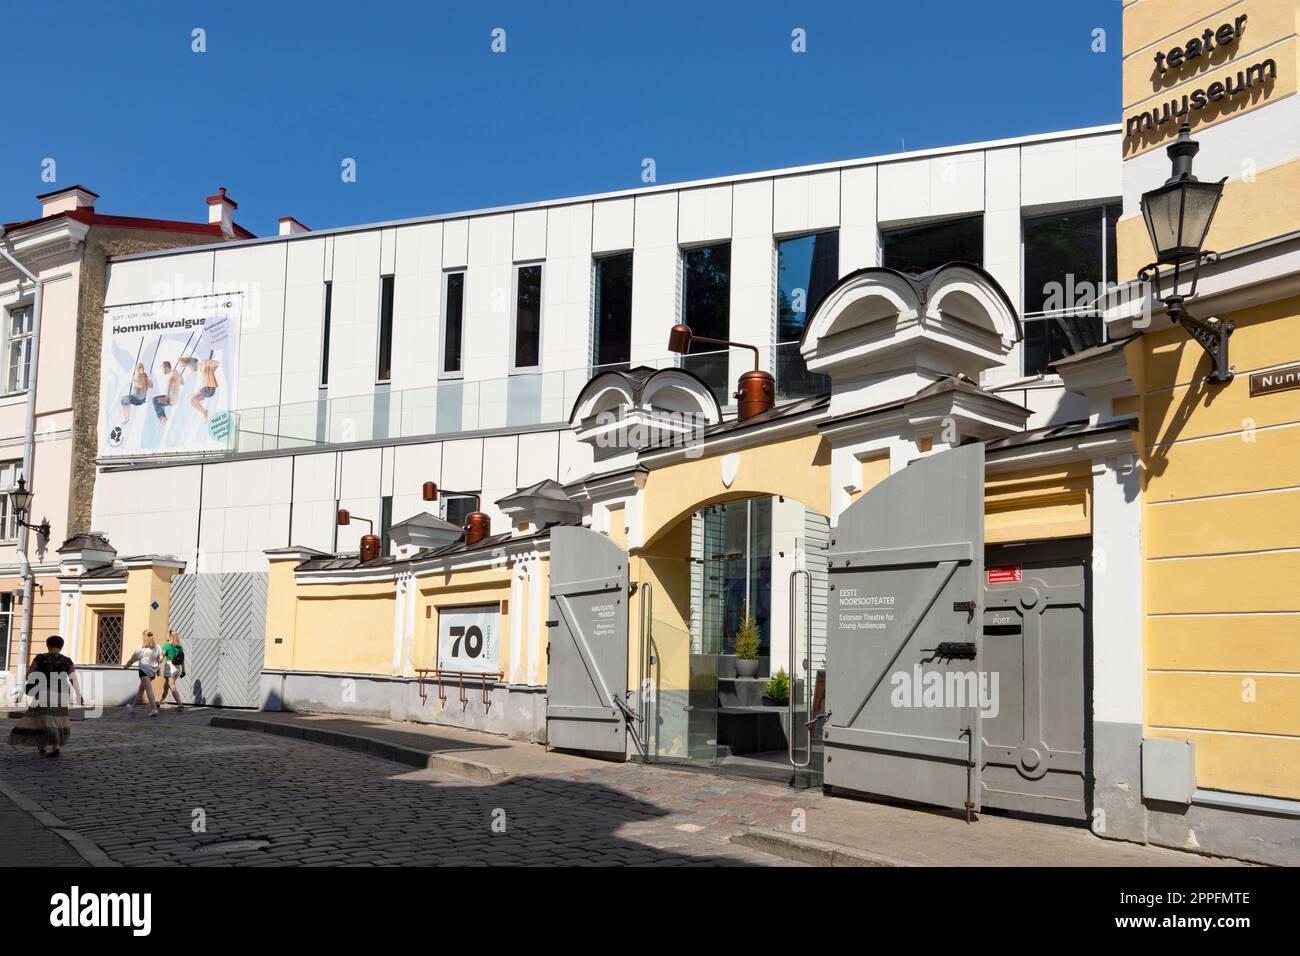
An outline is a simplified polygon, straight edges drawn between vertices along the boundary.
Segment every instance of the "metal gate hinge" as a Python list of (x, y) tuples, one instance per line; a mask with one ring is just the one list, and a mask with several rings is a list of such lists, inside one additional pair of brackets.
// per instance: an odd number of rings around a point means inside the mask
[(554, 620), (549, 620), (545, 621), (545, 626), (549, 628), (557, 627), (559, 624), (559, 620), (558, 619)]

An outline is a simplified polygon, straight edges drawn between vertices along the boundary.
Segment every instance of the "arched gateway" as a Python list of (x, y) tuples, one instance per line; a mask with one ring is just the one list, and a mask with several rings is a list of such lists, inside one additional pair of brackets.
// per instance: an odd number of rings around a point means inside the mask
[[(1056, 476), (1005, 467), (1005, 449), (1031, 446), (1043, 436), (1026, 428), (1031, 409), (979, 384), (981, 373), (1002, 364), (1020, 337), (1019, 319), (1001, 287), (978, 266), (956, 262), (917, 277), (875, 267), (852, 273), (832, 288), (808, 323), (800, 349), (810, 371), (829, 376), (828, 395), (773, 407), (743, 420), (722, 420), (707, 386), (681, 370), (611, 372), (594, 378), (575, 406), (571, 425), (593, 449), (593, 474), (569, 487), (587, 526), (553, 537), (548, 716), (552, 747), (580, 738), (586, 748), (643, 760), (713, 765), (846, 790), (969, 810), (995, 806), (1080, 818), (1086, 813), (1085, 746), (1086, 620), (1083, 584), (1088, 550), (1069, 489), (1055, 488)], [(591, 715), (586, 732), (574, 729), (579, 695), (596, 693), (597, 658), (618, 662), (625, 651), (627, 679)], [(607, 623), (611, 601), (588, 601), (595, 583), (627, 572), (626, 628)], [(1037, 539), (1055, 542), (1024, 552), (1035, 560), (986, 568), (986, 550)], [(573, 588), (583, 588), (587, 618), (573, 621)], [(619, 642), (626, 633), (626, 648), (600, 650), (600, 640)], [(1050, 516), (1028, 488), (1052, 502)], [(756, 629), (757, 653), (743, 646)]]

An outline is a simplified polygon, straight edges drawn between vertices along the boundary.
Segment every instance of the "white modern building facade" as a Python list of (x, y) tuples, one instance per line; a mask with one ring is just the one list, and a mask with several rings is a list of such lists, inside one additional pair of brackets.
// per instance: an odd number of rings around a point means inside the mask
[[(103, 410), (92, 524), (122, 554), (169, 554), (200, 572), (264, 571), (268, 549), (300, 546), (334, 554), (356, 550), (357, 527), (337, 527), (340, 507), (384, 530), (425, 510), (422, 483), (481, 495), (483, 510), (506, 528), (497, 500), (544, 479), (570, 484), (593, 471), (592, 447), (576, 440), (568, 424), (577, 394), (599, 368), (684, 365), (711, 385), (726, 411), (731, 385), (754, 358), (745, 349), (679, 358), (666, 350), (669, 328), (684, 322), (698, 334), (757, 346), (760, 366), (777, 374), (778, 401), (807, 397), (821, 388), (797, 354), (802, 325), (829, 286), (856, 269), (881, 265), (916, 274), (948, 261), (975, 261), (996, 278), (1023, 319), (1025, 334), (1002, 367), (986, 373), (984, 385), (1031, 409), (1026, 428), (1088, 417), (1087, 403), (1063, 390), (1047, 364), (1105, 339), (1093, 289), (1114, 279), (1113, 227), (1121, 194), (1120, 127), (1104, 127), (532, 204), (315, 232), (285, 220), (280, 236), (112, 258), (104, 306), (111, 317), (167, 302), (236, 301), (237, 351), (217, 373), (221, 389), (236, 397), (228, 423), (191, 450), (161, 451), (109, 442)], [(1046, 289), (1038, 276), (1078, 275), (1080, 289)], [(443, 494), (440, 514), (458, 523), (469, 504)]]

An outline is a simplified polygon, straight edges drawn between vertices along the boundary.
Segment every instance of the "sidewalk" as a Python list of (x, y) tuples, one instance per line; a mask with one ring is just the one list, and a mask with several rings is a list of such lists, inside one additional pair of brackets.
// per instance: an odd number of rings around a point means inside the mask
[(78, 867), (88, 865), (86, 859), (63, 837), (49, 828), (55, 821), (35, 807), (21, 805), (12, 798), (7, 788), (0, 786), (0, 834), (5, 835), (0, 842), (0, 867)]
[[(764, 825), (736, 827), (731, 842), (790, 860), (824, 866), (1072, 866), (1109, 867), (1150, 866), (1230, 866), (1242, 864), (1177, 851), (1101, 839), (1082, 828), (985, 814), (969, 825), (960, 815), (824, 795), (817, 790), (797, 793), (803, 814), (803, 832), (795, 832), (783, 815), (762, 814)], [(542, 746), (460, 728), (390, 721), (382, 718), (267, 712), (248, 712), (211, 717), (212, 727), (270, 733), (360, 751), (414, 767), (440, 770), (482, 783), (498, 783), (514, 777), (601, 777), (609, 787), (631, 782), (626, 765), (545, 750)], [(727, 780), (726, 794), (719, 793), (720, 812), (732, 813), (746, 804), (766, 805), (779, 794), (791, 797), (795, 792), (771, 783), (720, 777), (707, 772), (641, 767), (656, 775), (655, 789), (671, 800), (674, 789), (698, 793), (703, 782)]]

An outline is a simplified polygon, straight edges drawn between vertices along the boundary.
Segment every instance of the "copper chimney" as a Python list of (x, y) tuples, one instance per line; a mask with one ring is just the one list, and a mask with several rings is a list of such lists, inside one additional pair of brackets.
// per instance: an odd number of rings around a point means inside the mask
[(362, 535), (360, 542), (360, 561), (365, 562), (377, 559), (380, 555), (382, 543), (380, 537), (372, 533)]
[(423, 500), (432, 502), (437, 500), (440, 493), (457, 495), (475, 498), (475, 510), (468, 515), (463, 528), (466, 546), (472, 546), (491, 534), (490, 517), (479, 509), (481, 505), (481, 496), (476, 493), (459, 492), (448, 489), (440, 489), (436, 483), (429, 481), (422, 484), (422, 496)]
[(738, 420), (744, 420), (771, 409), (775, 403), (775, 378), (768, 372), (756, 369), (741, 374), (734, 397), (738, 400)]
[(732, 396), (738, 400), (738, 420), (744, 420), (771, 409), (775, 403), (775, 381), (771, 373), (759, 369), (759, 351), (757, 347), (741, 343), (695, 335), (687, 325), (677, 324), (670, 331), (668, 350), (676, 354), (687, 354), (693, 341), (750, 349), (754, 352), (754, 368), (742, 374), (738, 382), (737, 390)]
[[(380, 556), (382, 545), (381, 538), (373, 533), (373, 523), (368, 519), (358, 517), (356, 520), (366, 522), (370, 528), (369, 532), (363, 535), (360, 540), (360, 547), (359, 556), (362, 563), (374, 560)], [(348, 526), (354, 518), (348, 509), (340, 508), (337, 513), (337, 523), (341, 526)]]
[(490, 518), (486, 513), (479, 511), (468, 514), (464, 528), (466, 546), (473, 546), (491, 534)]

